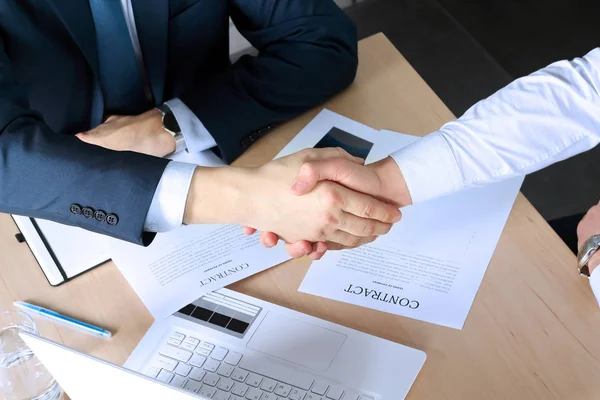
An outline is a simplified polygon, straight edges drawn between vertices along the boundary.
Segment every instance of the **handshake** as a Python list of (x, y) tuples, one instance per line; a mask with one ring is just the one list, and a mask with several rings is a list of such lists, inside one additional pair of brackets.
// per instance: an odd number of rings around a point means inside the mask
[(340, 148), (304, 150), (278, 159), (256, 168), (225, 167), (221, 168), (196, 168), (188, 196), (184, 216), (184, 224), (209, 223), (240, 223), (246, 234), (254, 234), (257, 230), (261, 232), (261, 243), (266, 247), (274, 247), (280, 239), (285, 241), (288, 253), (295, 258), (307, 255), (315, 260), (320, 259), (327, 250), (336, 250), (355, 247), (374, 241), (378, 236), (388, 233), (393, 224), (401, 219), (401, 213), (397, 208), (411, 204), (411, 198), (401, 172), (394, 160), (390, 158), (365, 166), (364, 160), (352, 156)]

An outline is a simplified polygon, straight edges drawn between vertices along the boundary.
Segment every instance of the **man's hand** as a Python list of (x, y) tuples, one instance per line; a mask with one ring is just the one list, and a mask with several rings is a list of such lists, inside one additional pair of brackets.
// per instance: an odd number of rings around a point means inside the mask
[[(578, 241), (578, 248), (580, 248), (589, 237), (600, 233), (600, 203), (591, 208), (580, 222), (577, 229)], [(591, 258), (588, 263), (590, 275), (594, 269), (600, 265), (600, 252), (596, 252)]]
[(163, 157), (175, 151), (176, 145), (175, 140), (171, 134), (162, 128), (162, 114), (157, 109), (153, 109), (137, 116), (110, 116), (104, 123), (89, 131), (80, 133), (76, 135), (80, 140), (88, 143), (118, 151), (133, 151), (159, 157)]
[(199, 168), (193, 178), (184, 218), (185, 224), (202, 223), (238, 223), (265, 231), (273, 232), (288, 242), (303, 240), (314, 242), (329, 242), (352, 248), (372, 241), (378, 236), (386, 233), (391, 229), (392, 223), (400, 220), (400, 213), (397, 208), (364, 194), (356, 192), (336, 183), (328, 181), (319, 182), (310, 193), (298, 197), (289, 190), (301, 166), (304, 162), (343, 157), (353, 164), (358, 161), (340, 149), (330, 148), (305, 150), (276, 160), (257, 168)]
[[(303, 164), (297, 177), (292, 187), (292, 191), (297, 195), (303, 195), (311, 191), (319, 181), (328, 180), (335, 181), (350, 189), (364, 193), (399, 207), (413, 204), (401, 171), (393, 159), (389, 157), (378, 162), (365, 166), (351, 162), (345, 159), (330, 159), (313, 161)], [(328, 249), (334, 250), (342, 247), (329, 243), (318, 243), (312, 244), (306, 241), (300, 241), (286, 246), (288, 253), (295, 258), (307, 255), (314, 260), (320, 259)], [(271, 232), (261, 232), (261, 243), (266, 247), (274, 247), (280, 239)], [(251, 235), (255, 230), (245, 227), (244, 232)]]

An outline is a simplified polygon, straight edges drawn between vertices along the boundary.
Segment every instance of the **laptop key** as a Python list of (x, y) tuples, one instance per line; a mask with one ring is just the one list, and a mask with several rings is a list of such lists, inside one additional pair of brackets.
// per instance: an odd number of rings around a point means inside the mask
[(160, 368), (154, 367), (152, 366), (148, 368), (145, 374), (147, 376), (151, 378), (156, 378), (160, 371)]
[(173, 338), (180, 341), (180, 342), (184, 340), (186, 336), (184, 334), (176, 332), (175, 332), (170, 335), (170, 338)]
[(212, 351), (199, 347), (196, 349), (196, 353), (200, 355), (201, 356), (208, 357)]
[(229, 352), (225, 358), (225, 360), (224, 358), (225, 363), (236, 366), (240, 361), (242, 359), (242, 355), (238, 353), (234, 352)]
[(237, 369), (236, 367), (231, 376), (232, 379), (239, 382), (244, 382), (249, 373), (238, 368)]
[(203, 342), (198, 346), (201, 348), (211, 351), (215, 348), (215, 345), (207, 342)]
[(207, 385), (211, 386), (212, 387), (216, 386), (218, 381), (219, 381), (219, 376), (215, 374), (211, 373), (207, 373), (204, 378), (202, 382)]
[(323, 382), (316, 381), (311, 390), (312, 392), (317, 394), (320, 395), (325, 395), (326, 392), (329, 387), (329, 385)]
[(231, 393), (237, 396), (241, 396), (241, 397), (245, 396), (245, 395), (249, 388), (247, 385), (240, 383), (235, 383), (231, 391)]
[(183, 342), (192, 344), (196, 346), (200, 343), (200, 340), (196, 338), (192, 337), (189, 337)]
[(202, 386), (202, 384), (193, 380), (188, 380), (184, 387), (184, 390), (198, 394)]
[(208, 371), (212, 372), (216, 372), (220, 365), (220, 362), (219, 362), (215, 360), (209, 359), (204, 364), (203, 368)]
[(204, 385), (203, 385), (198, 394), (209, 399), (211, 399), (214, 394), (216, 393), (217, 389)]
[(320, 396), (316, 394), (312, 393), (308, 393), (304, 400), (322, 400), (324, 399)]
[(176, 368), (174, 372), (177, 374), (185, 377), (186, 376), (189, 374), (192, 368), (191, 366), (181, 363), (179, 363)]
[(307, 392), (299, 389), (293, 388), (289, 395), (289, 399), (292, 400), (304, 400), (305, 397)]
[(206, 373), (205, 371), (199, 368), (194, 367), (188, 377), (196, 381), (201, 382), (204, 377)]
[(158, 355), (153, 363), (157, 368), (159, 368), (164, 369), (170, 371), (174, 371), (178, 363), (178, 362), (172, 359), (162, 356)]
[(226, 377), (230, 377), (233, 372), (235, 368), (236, 367), (222, 363), (219, 367), (217, 371), (218, 374)]
[(193, 344), (188, 342), (184, 342), (181, 344), (181, 348), (190, 351), (194, 351), (196, 349), (196, 345)]
[(178, 361), (187, 363), (190, 359), (192, 357), (192, 353), (189, 351), (177, 348), (169, 345), (164, 345), (159, 352), (162, 355), (174, 359)]
[(247, 370), (296, 387), (305, 390), (309, 390), (315, 380), (312, 377), (306, 374), (285, 366), (282, 364), (272, 362), (263, 358), (244, 357), (241, 361), (239, 365), (240, 368)]
[(343, 400), (359, 400), (359, 394), (356, 393), (352, 391), (348, 391), (348, 390), (344, 393)]
[(230, 395), (228, 392), (220, 390), (217, 390), (216, 394), (214, 395), (213, 400), (228, 400), (230, 399)]
[(280, 395), (278, 396), (283, 396), (284, 398), (288, 396), (292, 389), (289, 385), (281, 383), (278, 383), (275, 389), (275, 394)]
[(228, 378), (221, 378), (216, 386), (220, 389), (224, 391), (229, 392), (234, 384), (234, 381)]
[(326, 397), (327, 399), (336, 400), (340, 400), (342, 395), (344, 391), (343, 389), (337, 386), (331, 386), (331, 387), (327, 393)]
[(191, 365), (196, 367), (201, 368), (204, 364), (206, 361), (206, 357), (197, 355), (198, 354), (194, 354), (189, 362)]
[(273, 392), (277, 384), (277, 382), (269, 378), (265, 378), (262, 383), (261, 385), (261, 389), (268, 392)]
[(251, 372), (246, 380), (246, 384), (252, 387), (259, 387), (261, 383), (263, 378), (260, 376), (256, 374), (252, 373)]
[(170, 385), (174, 386), (178, 388), (184, 388), (188, 380), (188, 379), (185, 378), (178, 375), (175, 375), (172, 380), (171, 379)]
[(262, 400), (282, 400), (282, 398), (272, 393), (265, 393), (261, 399)]
[(167, 341), (167, 342), (169, 345), (178, 346), (182, 343), (182, 340), (174, 337), (170, 337)]
[(211, 358), (215, 359), (219, 361), (223, 361), (228, 352), (228, 350), (224, 348), (220, 347), (217, 347), (217, 348), (213, 350), (211, 354)]
[(260, 389), (256, 388), (252, 388), (250, 389), (249, 389), (246, 395), (246, 399), (249, 400), (260, 400), (263, 392)]
[(170, 383), (174, 376), (174, 374), (163, 369), (164, 370), (161, 370), (156, 379), (161, 382), (166, 383)]

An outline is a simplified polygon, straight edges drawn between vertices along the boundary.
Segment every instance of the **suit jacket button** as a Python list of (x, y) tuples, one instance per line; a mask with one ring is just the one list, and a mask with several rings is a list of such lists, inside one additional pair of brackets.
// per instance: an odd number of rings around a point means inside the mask
[(82, 210), (81, 206), (79, 204), (73, 203), (75, 204), (71, 204), (69, 209), (72, 214), (77, 215), (81, 214)]
[(92, 218), (94, 215), (94, 211), (92, 208), (88, 207), (83, 207), (85, 208), (82, 208), (81, 212), (84, 217), (88, 219)]
[(118, 223), (118, 219), (117, 215), (113, 214), (108, 214), (106, 217), (106, 223), (112, 226), (116, 225)]
[(96, 210), (94, 213), (94, 218), (99, 222), (104, 222), (106, 218), (107, 214), (102, 210)]

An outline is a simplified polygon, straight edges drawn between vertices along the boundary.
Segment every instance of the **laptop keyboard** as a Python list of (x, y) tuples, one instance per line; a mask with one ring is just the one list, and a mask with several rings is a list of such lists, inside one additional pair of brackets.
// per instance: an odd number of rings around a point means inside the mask
[(239, 353), (193, 336), (175, 332), (158, 348), (158, 353), (153, 358), (145, 372), (146, 375), (169, 385), (215, 400), (376, 400), (372, 397), (349, 389), (278, 364), (271, 363), (267, 357), (262, 358), (246, 357)]

